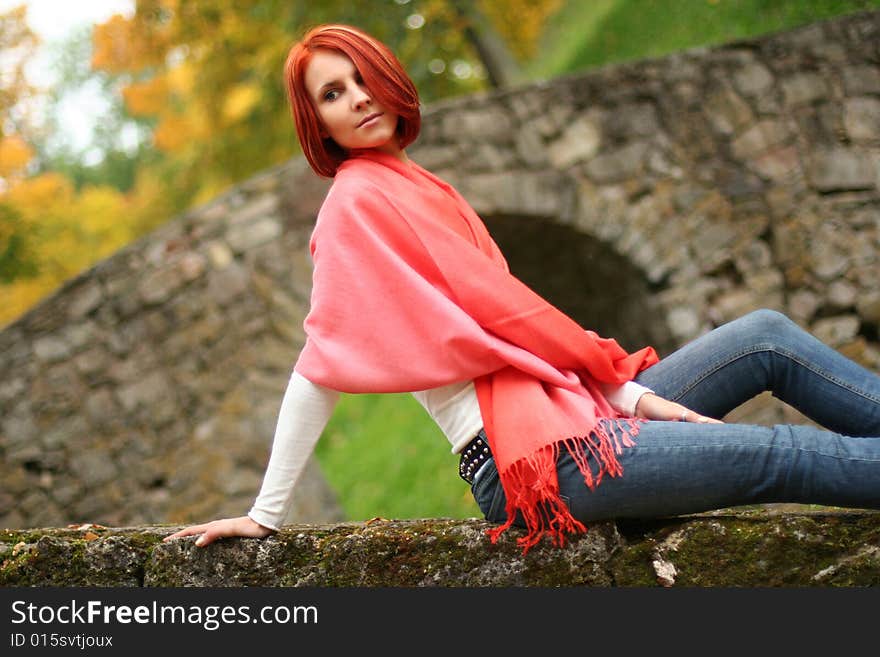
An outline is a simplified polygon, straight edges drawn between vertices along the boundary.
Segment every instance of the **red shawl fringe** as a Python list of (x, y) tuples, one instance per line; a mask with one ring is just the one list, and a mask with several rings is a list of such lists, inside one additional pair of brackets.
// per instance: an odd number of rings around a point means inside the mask
[[(623, 469), (617, 458), (624, 448), (636, 445), (633, 439), (638, 433), (640, 420), (633, 418), (619, 418), (600, 421), (588, 436), (564, 439), (550, 444), (513, 464), (499, 475), (507, 497), (506, 510), (507, 520), (500, 526), (486, 530), (492, 542), (496, 543), (501, 534), (511, 527), (519, 513), (526, 526), (526, 534), (516, 539), (524, 555), (547, 535), (556, 547), (564, 547), (567, 534), (584, 533), (588, 530), (585, 525), (573, 517), (567, 505), (560, 495), (556, 466), (561, 449), (565, 448), (573, 459), (590, 490), (594, 490), (606, 475), (613, 477), (622, 476)], [(607, 431), (609, 424), (620, 432)]]

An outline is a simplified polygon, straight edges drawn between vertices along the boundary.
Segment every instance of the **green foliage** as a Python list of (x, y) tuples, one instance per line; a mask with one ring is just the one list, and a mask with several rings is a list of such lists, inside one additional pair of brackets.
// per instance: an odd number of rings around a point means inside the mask
[(129, 192), (134, 186), (138, 165), (150, 159), (151, 149), (142, 143), (134, 152), (118, 149), (104, 151), (101, 160), (94, 164), (87, 164), (81, 154), (68, 150), (58, 150), (41, 158), (40, 171), (54, 171), (71, 180), (75, 190), (79, 191), (88, 186), (107, 185), (122, 192)]
[(28, 231), (20, 212), (14, 207), (8, 203), (0, 202), (0, 283), (8, 283), (20, 278), (31, 278), (37, 275), (38, 269)]

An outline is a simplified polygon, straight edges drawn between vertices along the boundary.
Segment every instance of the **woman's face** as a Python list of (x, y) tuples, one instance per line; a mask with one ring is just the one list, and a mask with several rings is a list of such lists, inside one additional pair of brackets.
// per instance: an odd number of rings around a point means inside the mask
[(379, 104), (364, 83), (352, 60), (343, 54), (330, 49), (321, 49), (314, 52), (305, 70), (305, 85), (323, 125), (324, 132), (345, 150), (358, 149), (375, 149), (399, 156), (401, 151), (396, 134), (398, 115)]

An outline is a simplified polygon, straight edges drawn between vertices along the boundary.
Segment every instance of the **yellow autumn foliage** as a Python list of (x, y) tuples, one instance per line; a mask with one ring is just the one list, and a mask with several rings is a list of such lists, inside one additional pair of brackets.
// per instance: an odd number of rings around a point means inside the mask
[(91, 65), (94, 69), (104, 70), (113, 73), (119, 73), (129, 71), (136, 68), (138, 49), (138, 41), (133, 32), (133, 21), (127, 19), (120, 15), (114, 15), (104, 23), (96, 25), (93, 31), (93, 49)]
[(17, 279), (10, 284), (0, 286), (0, 296), (4, 301), (0, 306), (0, 325), (7, 323), (17, 317), (53, 291), (66, 280), (76, 275), (130, 242), (136, 235), (130, 217), (129, 203), (123, 194), (114, 188), (104, 186), (86, 187), (78, 193), (69, 179), (57, 173), (50, 172), (19, 181), (2, 196), (3, 201), (14, 206), (34, 238), (38, 260), (37, 265), (39, 273), (36, 277)]
[(188, 141), (190, 130), (190, 124), (184, 116), (176, 114), (165, 114), (154, 130), (153, 137), (156, 147), (165, 152), (172, 152), (181, 149)]
[(152, 116), (160, 113), (167, 102), (169, 93), (168, 76), (160, 74), (152, 78), (131, 84), (121, 90), (127, 110), (134, 116)]
[(80, 192), (75, 205), (80, 221), (80, 227), (83, 237), (89, 240), (91, 249), (86, 255), (89, 264), (108, 255), (130, 241), (133, 236), (131, 226), (126, 219), (127, 200), (117, 189), (107, 186), (88, 186)]
[[(148, 67), (161, 66), (171, 37), (170, 25), (159, 20), (146, 21), (138, 19), (137, 15), (129, 18), (116, 14), (105, 22), (94, 27), (92, 36), (93, 48), (91, 64), (94, 69), (106, 71), (110, 73), (127, 73), (141, 71)], [(142, 11), (142, 7), (138, 6), (138, 12)]]
[(169, 219), (177, 210), (169, 198), (167, 183), (156, 169), (149, 168), (143, 168), (137, 171), (134, 185), (129, 194), (130, 212), (132, 230), (135, 235), (141, 235), (153, 229)]
[(43, 276), (36, 278), (17, 281), (12, 284), (6, 285), (0, 284), (0, 297), (4, 300), (0, 306), (0, 328), (14, 320), (31, 308), (41, 300), (48, 296), (58, 287), (58, 283), (52, 278)]
[(228, 125), (239, 121), (249, 114), (252, 109), (260, 102), (261, 94), (259, 86), (253, 83), (243, 83), (234, 86), (227, 92), (222, 112), (224, 120)]
[(179, 96), (185, 96), (193, 91), (195, 75), (195, 71), (193, 66), (184, 60), (183, 62), (175, 66), (167, 71), (166, 77), (169, 90)]
[[(395, 39), (404, 62), (421, 61), (431, 46), (450, 59), (470, 53), (461, 17), (448, 0), (420, 0), (417, 10), (432, 25), (442, 30), (403, 30), (389, 25), (387, 16), (367, 3), (325, 0), (320, 3), (280, 2), (272, 0), (137, 0), (132, 17), (114, 16), (93, 28), (92, 68), (109, 73), (121, 86), (126, 109), (134, 117), (149, 117), (158, 156), (143, 159), (135, 173), (133, 187), (125, 194), (104, 186), (76, 189), (71, 181), (56, 173), (25, 178), (27, 163), (33, 155), (27, 147), (28, 133), (0, 141), (0, 177), (8, 178), (0, 188), (0, 202), (11, 204), (31, 243), (40, 272), (36, 278), (21, 278), (0, 288), (0, 323), (11, 320), (72, 276), (188, 207), (206, 202), (243, 179), (296, 153), (297, 145), (281, 79), (284, 58), (291, 43), (310, 21), (339, 14)], [(558, 9), (562, 0), (477, 0), (482, 11), (518, 57), (529, 56), (548, 17)], [(430, 85), (428, 96), (467, 90), (483, 84), (480, 80), (457, 81), (437, 76), (422, 78), (422, 84)], [(416, 6), (394, 9), (389, 2), (389, 12), (416, 11)], [(26, 24), (17, 13), (13, 26)]]
[(0, 178), (8, 178), (22, 172), (33, 157), (33, 151), (25, 141), (19, 135), (0, 136)]
[(57, 209), (69, 206), (74, 194), (73, 186), (70, 180), (56, 172), (48, 172), (21, 181), (6, 193), (4, 199), (16, 206), (24, 217), (37, 218), (44, 213), (54, 213)]

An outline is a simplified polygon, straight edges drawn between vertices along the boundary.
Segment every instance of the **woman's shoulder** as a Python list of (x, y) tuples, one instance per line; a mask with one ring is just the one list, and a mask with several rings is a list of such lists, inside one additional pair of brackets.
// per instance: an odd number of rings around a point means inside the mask
[(385, 180), (386, 174), (382, 167), (365, 160), (358, 159), (344, 162), (335, 175), (325, 198), (322, 210), (340, 209), (361, 206), (366, 202), (370, 205), (387, 202), (391, 194), (390, 190), (389, 181)]
[(345, 228), (347, 231), (363, 229), (374, 229), (376, 222), (389, 215), (393, 204), (386, 186), (382, 184), (381, 175), (372, 175), (363, 166), (341, 167), (337, 173), (318, 212), (316, 227), (322, 227), (324, 231), (333, 231)]
[(371, 196), (382, 193), (383, 187), (379, 179), (380, 172), (371, 170), (359, 164), (351, 165), (341, 166), (334, 177), (329, 188), (325, 201), (325, 205), (338, 203), (343, 201), (350, 202), (358, 199), (365, 195)]

